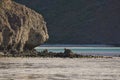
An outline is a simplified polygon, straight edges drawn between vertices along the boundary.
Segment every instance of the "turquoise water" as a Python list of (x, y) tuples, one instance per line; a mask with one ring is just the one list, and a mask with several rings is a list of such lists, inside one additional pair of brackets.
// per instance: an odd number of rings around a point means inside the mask
[(91, 46), (87, 47), (83, 47), (79, 46), (75, 47), (74, 45), (74, 47), (70, 46), (71, 47), (67, 46), (43, 46), (39, 47), (34, 48), (39, 52), (40, 52), (46, 49), (50, 52), (64, 52), (65, 47), (66, 49), (70, 49), (75, 53), (85, 55), (96, 55), (109, 56), (119, 56), (120, 54), (120, 47), (104, 47), (106, 46), (102, 47), (89, 47)]

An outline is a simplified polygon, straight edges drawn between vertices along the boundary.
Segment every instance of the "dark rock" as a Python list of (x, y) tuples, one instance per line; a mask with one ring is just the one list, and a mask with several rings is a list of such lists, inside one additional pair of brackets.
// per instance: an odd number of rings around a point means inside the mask
[(73, 57), (74, 55), (72, 51), (73, 50), (67, 49), (65, 47), (64, 52), (64, 57)]

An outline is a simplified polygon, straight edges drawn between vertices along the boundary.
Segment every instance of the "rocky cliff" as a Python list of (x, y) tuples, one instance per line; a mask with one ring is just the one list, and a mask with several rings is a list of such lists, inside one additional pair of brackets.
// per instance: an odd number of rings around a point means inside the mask
[(23, 51), (25, 49), (32, 49), (37, 46), (38, 46), (43, 43), (49, 38), (46, 26), (46, 21), (45, 23), (43, 16), (39, 14), (33, 10), (30, 9), (23, 5), (22, 5), (10, 0), (0, 0), (0, 47), (2, 50), (5, 49), (17, 49), (19, 51)]

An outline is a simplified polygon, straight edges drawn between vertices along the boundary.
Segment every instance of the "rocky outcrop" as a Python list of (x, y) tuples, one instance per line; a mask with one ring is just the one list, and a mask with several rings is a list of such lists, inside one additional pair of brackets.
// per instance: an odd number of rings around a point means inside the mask
[(46, 26), (46, 23), (43, 18), (42, 15), (39, 14), (33, 10), (32, 10), (28, 8), (23, 5), (22, 5), (10, 0), (0, 0), (0, 47), (2, 50), (5, 49), (17, 49), (19, 51), (23, 51), (25, 49), (32, 49), (37, 46), (38, 46), (43, 43), (49, 38)]

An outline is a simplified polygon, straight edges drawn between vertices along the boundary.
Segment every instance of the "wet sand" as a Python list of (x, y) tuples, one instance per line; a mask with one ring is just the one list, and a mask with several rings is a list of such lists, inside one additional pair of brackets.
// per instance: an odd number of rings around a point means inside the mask
[(120, 78), (120, 58), (107, 58), (109, 59), (103, 58), (72, 58), (74, 59), (66, 58), (0, 58), (0, 80), (119, 80)]

